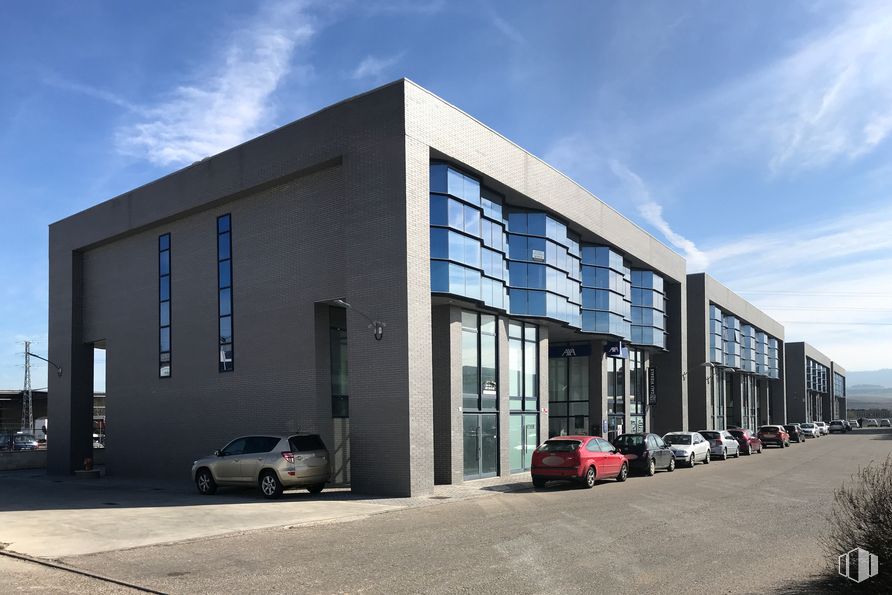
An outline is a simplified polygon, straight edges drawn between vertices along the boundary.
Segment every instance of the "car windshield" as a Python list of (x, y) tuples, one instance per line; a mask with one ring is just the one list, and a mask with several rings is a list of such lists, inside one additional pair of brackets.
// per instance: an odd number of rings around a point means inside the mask
[(18, 442), (26, 442), (35, 441), (34, 435), (26, 434), (15, 435), (15, 441)]
[(669, 434), (664, 437), (665, 442), (671, 445), (691, 445), (691, 435), (677, 435)]
[(614, 440), (614, 445), (618, 447), (630, 447), (639, 446), (643, 445), (644, 441), (644, 437), (640, 435), (620, 435)]
[(567, 440), (548, 440), (536, 450), (540, 452), (571, 452), (575, 450), (579, 447), (580, 443), (579, 441)]
[(806, 423), (801, 425), (802, 428), (813, 428), (814, 426), (814, 425), (810, 423)]
[(762, 426), (759, 431), (762, 432), (776, 432), (778, 428), (771, 426)]
[(788, 430), (795, 430), (796, 428), (796, 426), (790, 425), (785, 425), (784, 428)]
[(700, 432), (700, 434), (704, 437), (708, 439), (713, 440), (720, 438), (720, 434), (717, 432)]

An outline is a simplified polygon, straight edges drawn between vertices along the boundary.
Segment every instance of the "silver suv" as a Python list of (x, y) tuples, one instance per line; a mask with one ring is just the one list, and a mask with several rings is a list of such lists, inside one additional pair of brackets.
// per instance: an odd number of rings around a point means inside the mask
[(314, 434), (282, 436), (260, 435), (239, 437), (233, 440), (222, 449), (215, 451), (214, 455), (194, 461), (192, 468), (192, 477), (199, 492), (204, 495), (214, 494), (218, 486), (240, 486), (257, 485), (265, 498), (279, 498), (285, 488), (304, 487), (312, 494), (320, 493), (330, 478), (329, 453), (320, 437)]

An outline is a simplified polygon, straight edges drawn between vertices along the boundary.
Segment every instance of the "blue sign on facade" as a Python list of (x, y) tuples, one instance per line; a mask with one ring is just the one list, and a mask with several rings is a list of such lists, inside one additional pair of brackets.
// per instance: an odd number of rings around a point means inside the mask
[(629, 355), (628, 347), (624, 345), (620, 340), (615, 342), (609, 342), (605, 343), (604, 350), (605, 354), (609, 357), (623, 359), (628, 359)]

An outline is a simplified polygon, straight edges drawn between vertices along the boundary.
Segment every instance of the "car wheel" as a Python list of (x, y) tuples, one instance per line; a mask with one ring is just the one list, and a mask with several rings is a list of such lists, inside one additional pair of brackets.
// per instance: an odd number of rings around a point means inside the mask
[(653, 476), (655, 473), (656, 469), (656, 465), (655, 460), (651, 458), (648, 465), (646, 472), (647, 477), (648, 476)]
[(709, 451), (707, 451), (703, 462), (705, 464), (709, 464), (711, 459), (711, 452)]
[(268, 499), (275, 499), (280, 497), (283, 491), (283, 487), (275, 473), (275, 472), (267, 470), (261, 474), (259, 482), (259, 488), (264, 497)]
[(200, 469), (196, 475), (195, 481), (198, 492), (203, 495), (211, 495), (215, 493), (217, 489), (217, 485), (212, 475), (208, 469)]
[(723, 460), (727, 460), (728, 459), (728, 455), (726, 447), (724, 450), (723, 448), (722, 458)]
[(668, 465), (667, 471), (671, 472), (675, 470), (676, 465), (675, 461), (674, 456), (670, 459), (669, 467)]
[(691, 468), (693, 468), (695, 465), (695, 455), (692, 453), (690, 456), (688, 463)]
[(734, 458), (739, 458), (741, 453), (740, 452), (740, 448), (738, 447), (735, 452)]
[(584, 487), (589, 489), (595, 486), (596, 480), (596, 471), (594, 466), (590, 466), (586, 472), (583, 483)]
[(535, 488), (539, 489), (544, 488), (546, 484), (546, 480), (543, 478), (534, 476), (532, 479), (532, 483), (534, 487)]
[(623, 482), (627, 480), (628, 474), (628, 465), (624, 462), (621, 467), (619, 474), (616, 479), (617, 482)]
[(322, 492), (324, 488), (325, 484), (323, 483), (318, 483), (320, 484), (315, 484), (307, 487), (308, 492), (312, 494), (318, 494)]

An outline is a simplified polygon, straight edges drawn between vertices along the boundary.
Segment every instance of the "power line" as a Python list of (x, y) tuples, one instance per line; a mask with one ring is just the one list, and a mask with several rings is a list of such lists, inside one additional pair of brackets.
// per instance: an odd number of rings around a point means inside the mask
[(887, 298), (892, 297), (891, 293), (873, 293), (860, 291), (854, 292), (817, 292), (795, 291), (767, 290), (735, 290), (735, 293), (757, 294), (778, 295), (813, 296), (838, 296), (877, 297), (883, 297)]

